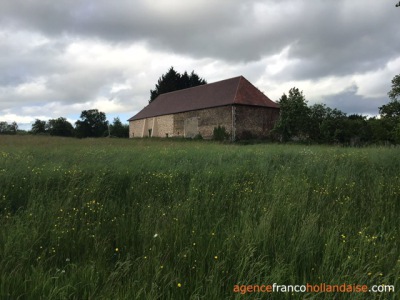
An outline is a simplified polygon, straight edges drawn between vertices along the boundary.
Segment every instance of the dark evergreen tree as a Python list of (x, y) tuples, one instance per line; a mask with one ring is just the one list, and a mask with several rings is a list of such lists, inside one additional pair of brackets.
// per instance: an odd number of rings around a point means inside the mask
[(185, 71), (182, 75), (175, 71), (173, 67), (171, 67), (166, 74), (162, 75), (159, 79), (155, 87), (155, 90), (150, 90), (150, 98), (149, 103), (153, 101), (158, 95), (165, 93), (196, 86), (206, 84), (207, 82), (192, 71), (190, 75)]
[(179, 83), (179, 89), (183, 89), (190, 88), (191, 86), (191, 79), (187, 72), (186, 71), (180, 76)]

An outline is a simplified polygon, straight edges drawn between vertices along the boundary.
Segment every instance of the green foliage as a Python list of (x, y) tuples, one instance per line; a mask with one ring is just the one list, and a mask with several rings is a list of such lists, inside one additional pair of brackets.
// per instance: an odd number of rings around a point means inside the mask
[(281, 135), (282, 141), (287, 141), (295, 137), (302, 139), (306, 137), (308, 129), (309, 119), (309, 109), (305, 98), (302, 91), (294, 87), (289, 90), (289, 95), (283, 94), (278, 103), (280, 106), (280, 117), (274, 128), (274, 132)]
[(196, 135), (195, 135), (193, 139), (196, 140), (203, 140), (203, 136), (199, 133)]
[(400, 102), (396, 100), (394, 100), (389, 103), (380, 107), (379, 106), (379, 111), (382, 118), (392, 119), (395, 120), (400, 118)]
[(392, 80), (392, 89), (389, 94), (393, 101), (379, 108), (381, 119), (373, 118), (368, 119), (364, 116), (360, 115), (352, 115), (348, 116), (342, 111), (328, 107), (324, 104), (314, 104), (308, 108), (304, 95), (296, 88), (292, 88), (289, 92), (289, 96), (283, 95), (279, 101), (281, 110), (279, 119), (271, 133), (279, 135), (281, 141), (298, 140), (311, 142), (350, 145), (382, 144), (391, 143), (399, 143), (400, 111), (400, 103), (397, 99), (400, 91), (400, 74)]
[(18, 130), (18, 126), (16, 122), (12, 122), (11, 124), (6, 123), (8, 122), (0, 121), (0, 134), (14, 135), (17, 134)]
[(399, 138), (398, 129), (400, 126), (400, 75), (396, 75), (392, 81), (392, 87), (388, 94), (391, 101), (387, 104), (379, 107), (379, 112), (381, 116), (382, 122), (384, 122), (389, 131), (388, 134), (388, 140), (395, 143), (399, 143)]
[(116, 137), (124, 138), (128, 138), (129, 136), (129, 125), (127, 124), (122, 124), (122, 123), (119, 118), (119, 117), (115, 118), (114, 118), (113, 122), (110, 126), (110, 135)]
[(225, 127), (223, 126), (218, 125), (217, 127), (214, 127), (213, 132), (213, 140), (220, 141), (228, 140), (230, 136)]
[(59, 136), (70, 137), (74, 135), (74, 129), (71, 123), (66, 120), (66, 118), (60, 117), (56, 119), (51, 119), (47, 122), (46, 127), (46, 132), (53, 136)]
[(46, 132), (46, 121), (38, 119), (36, 119), (34, 123), (32, 125), (31, 129), (31, 133), (36, 134), (45, 134)]
[[(244, 147), (212, 143), (175, 141), (171, 139), (71, 139), (37, 136), (0, 136), (0, 299), (225, 299), (264, 298), (265, 294), (243, 295), (233, 294), (233, 285), (275, 283), (281, 284), (358, 283), (370, 285), (391, 284), (398, 292), (400, 272), (398, 245), (400, 234), (398, 223), (400, 208), (399, 148), (353, 148), (288, 145), (251, 145)], [(276, 299), (367, 299), (364, 293), (317, 294), (307, 293), (279, 293)], [(397, 293), (381, 293), (375, 297), (391, 300), (397, 299)]]
[(396, 75), (392, 80), (392, 89), (388, 93), (389, 98), (393, 101), (398, 101), (400, 96), (400, 74), (398, 75)]
[(190, 75), (185, 71), (182, 75), (175, 71), (173, 67), (171, 67), (166, 74), (162, 75), (159, 79), (156, 85), (155, 90), (150, 90), (150, 98), (149, 103), (153, 101), (157, 96), (161, 94), (178, 90), (197, 86), (206, 84), (207, 82), (192, 71)]
[(80, 116), (81, 120), (79, 120), (75, 123), (76, 127), (75, 129), (77, 137), (81, 138), (90, 137), (98, 137), (107, 136), (108, 132), (108, 123), (105, 113), (100, 112), (96, 109), (89, 110), (83, 110)]

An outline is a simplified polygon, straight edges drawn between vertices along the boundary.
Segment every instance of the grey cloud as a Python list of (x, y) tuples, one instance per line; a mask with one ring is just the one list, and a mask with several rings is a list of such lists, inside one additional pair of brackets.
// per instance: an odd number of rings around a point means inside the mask
[[(175, 7), (158, 10), (151, 6), (148, 1), (75, 1), (26, 1), (19, 0), (4, 2), (0, 7), (4, 19), (15, 26), (34, 28), (49, 35), (57, 35), (68, 34), (80, 36), (95, 36), (110, 42), (129, 43), (136, 40), (145, 40), (158, 49), (199, 57), (212, 57), (228, 61), (256, 61), (263, 57), (277, 53), (286, 46), (292, 44), (290, 56), (301, 60), (301, 65), (287, 69), (289, 76), (296, 79), (313, 78), (335, 74), (342, 75), (369, 70), (375, 68), (399, 54), (393, 49), (400, 49), (400, 35), (397, 22), (391, 21), (398, 18), (398, 11), (388, 3), (375, 1), (348, 1), (342, 0), (331, 2), (309, 1), (245, 1), (203, 1), (204, 5), (198, 5), (197, 10), (180, 11)], [(257, 14), (256, 7), (264, 4), (265, 18)], [(278, 4), (282, 9), (273, 13)]]
[(357, 87), (353, 85), (353, 87), (341, 93), (325, 97), (322, 101), (324, 103), (331, 108), (335, 108), (339, 109), (348, 114), (360, 114), (367, 115), (371, 116), (378, 115), (379, 111), (379, 107), (387, 103), (388, 102), (387, 97), (373, 98), (366, 98), (362, 96), (357, 95)]
[[(174, 53), (178, 59), (181, 54), (194, 59), (214, 60), (223, 69), (215, 71), (212, 76), (222, 79), (232, 71), (246, 70), (250, 74), (243, 74), (255, 82), (265, 74), (267, 57), (278, 53), (290, 45), (288, 59), (293, 60), (281, 72), (273, 75), (275, 82), (282, 82), (317, 79), (329, 76), (339, 77), (345, 75), (360, 74), (383, 68), (388, 61), (399, 56), (400, 42), (400, 32), (398, 28), (399, 11), (389, 1), (361, 0), (314, 1), (308, 0), (247, 0), (194, 0), (187, 2), (168, 0), (151, 1), (145, 0), (120, 0), (116, 1), (100, 0), (5, 0), (0, 3), (0, 109), (7, 109), (17, 103), (41, 104), (39, 95), (30, 99), (16, 96), (13, 87), (44, 77), (48, 92), (41, 101), (56, 101), (67, 104), (80, 103), (92, 100), (98, 96), (115, 97), (126, 103), (143, 103), (144, 88), (122, 91), (114, 95), (110, 94), (110, 86), (116, 82), (126, 82), (127, 76), (120, 67), (100, 66), (85, 66), (83, 70), (73, 61), (66, 61), (65, 52), (71, 42), (82, 40), (100, 41), (108, 45), (129, 46), (138, 41), (145, 42), (150, 51)], [(384, 99), (361, 98), (353, 90), (325, 98), (331, 106), (350, 112), (376, 113), (378, 106), (384, 104)], [(29, 48), (29, 34), (49, 39), (45, 43)], [(141, 78), (141, 84), (151, 82), (146, 91), (146, 96), (155, 82)], [(2, 39), (1, 32), (8, 34), (8, 39)], [(18, 31), (24, 34), (14, 36)]]
[(62, 72), (65, 65), (60, 62), (59, 58), (66, 46), (65, 42), (55, 40), (35, 47), (31, 49), (28, 49), (24, 40), (24, 36), (20, 37), (13, 38), (14, 45), (3, 42), (0, 48), (0, 86), (15, 86), (47, 74), (55, 72)]

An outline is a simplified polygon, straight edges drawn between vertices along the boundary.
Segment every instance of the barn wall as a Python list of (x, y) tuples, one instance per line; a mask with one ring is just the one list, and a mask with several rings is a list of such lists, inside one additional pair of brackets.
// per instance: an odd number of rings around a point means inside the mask
[(139, 120), (131, 121), (129, 123), (129, 127), (130, 137), (145, 137), (149, 136), (149, 129), (151, 129), (151, 135), (154, 137), (164, 137), (169, 136), (173, 136), (173, 115), (163, 115), (165, 116), (160, 116), (152, 118), (148, 118)]
[(129, 122), (129, 136), (130, 138), (137, 137), (142, 137), (143, 126), (145, 121), (143, 118), (142, 120), (138, 120), (132, 121)]
[[(232, 106), (224, 106), (222, 107), (218, 107), (205, 109), (186, 112), (174, 114), (174, 136), (193, 137), (197, 134), (201, 134), (203, 138), (207, 139), (212, 138), (214, 127), (220, 126), (224, 126), (229, 133), (231, 132), (232, 122)], [(195, 126), (199, 127), (198, 128), (198, 133), (195, 132)], [(194, 121), (197, 117), (197, 122)], [(184, 127), (186, 122), (186, 128)]]
[(151, 136), (158, 137), (167, 137), (167, 135), (172, 138), (173, 134), (173, 115), (163, 115), (165, 116), (160, 116), (153, 118), (155, 119), (153, 131), (153, 135)]
[(233, 134), (236, 139), (248, 138), (249, 132), (252, 137), (266, 137), (279, 117), (279, 109), (241, 105), (234, 106), (225, 106), (192, 111), (132, 121), (129, 122), (130, 132), (130, 137), (139, 137), (148, 136), (149, 132), (148, 130), (152, 128), (152, 136), (159, 137), (172, 137), (176, 136), (187, 137), (193, 137), (199, 133), (206, 139), (212, 138), (214, 128), (219, 125), (224, 126), (229, 133), (232, 134), (232, 114), (234, 117), (233, 123), (235, 127)]
[(249, 137), (249, 132), (252, 137), (266, 137), (271, 129), (272, 130), (275, 124), (279, 117), (279, 109), (272, 108), (251, 106), (239, 105), (235, 105), (235, 120), (234, 120), (236, 131), (235, 129), (235, 134), (237, 139), (245, 138)]

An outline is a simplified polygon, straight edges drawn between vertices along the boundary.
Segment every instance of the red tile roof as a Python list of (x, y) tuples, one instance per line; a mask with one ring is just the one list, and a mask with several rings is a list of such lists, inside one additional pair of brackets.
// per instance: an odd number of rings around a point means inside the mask
[(260, 106), (274, 108), (279, 108), (278, 104), (272, 101), (242, 76), (224, 80), (208, 84), (171, 92), (160, 95), (133, 117), (128, 120), (131, 121), (157, 116), (171, 114), (214, 107), (237, 104), (242, 105)]

